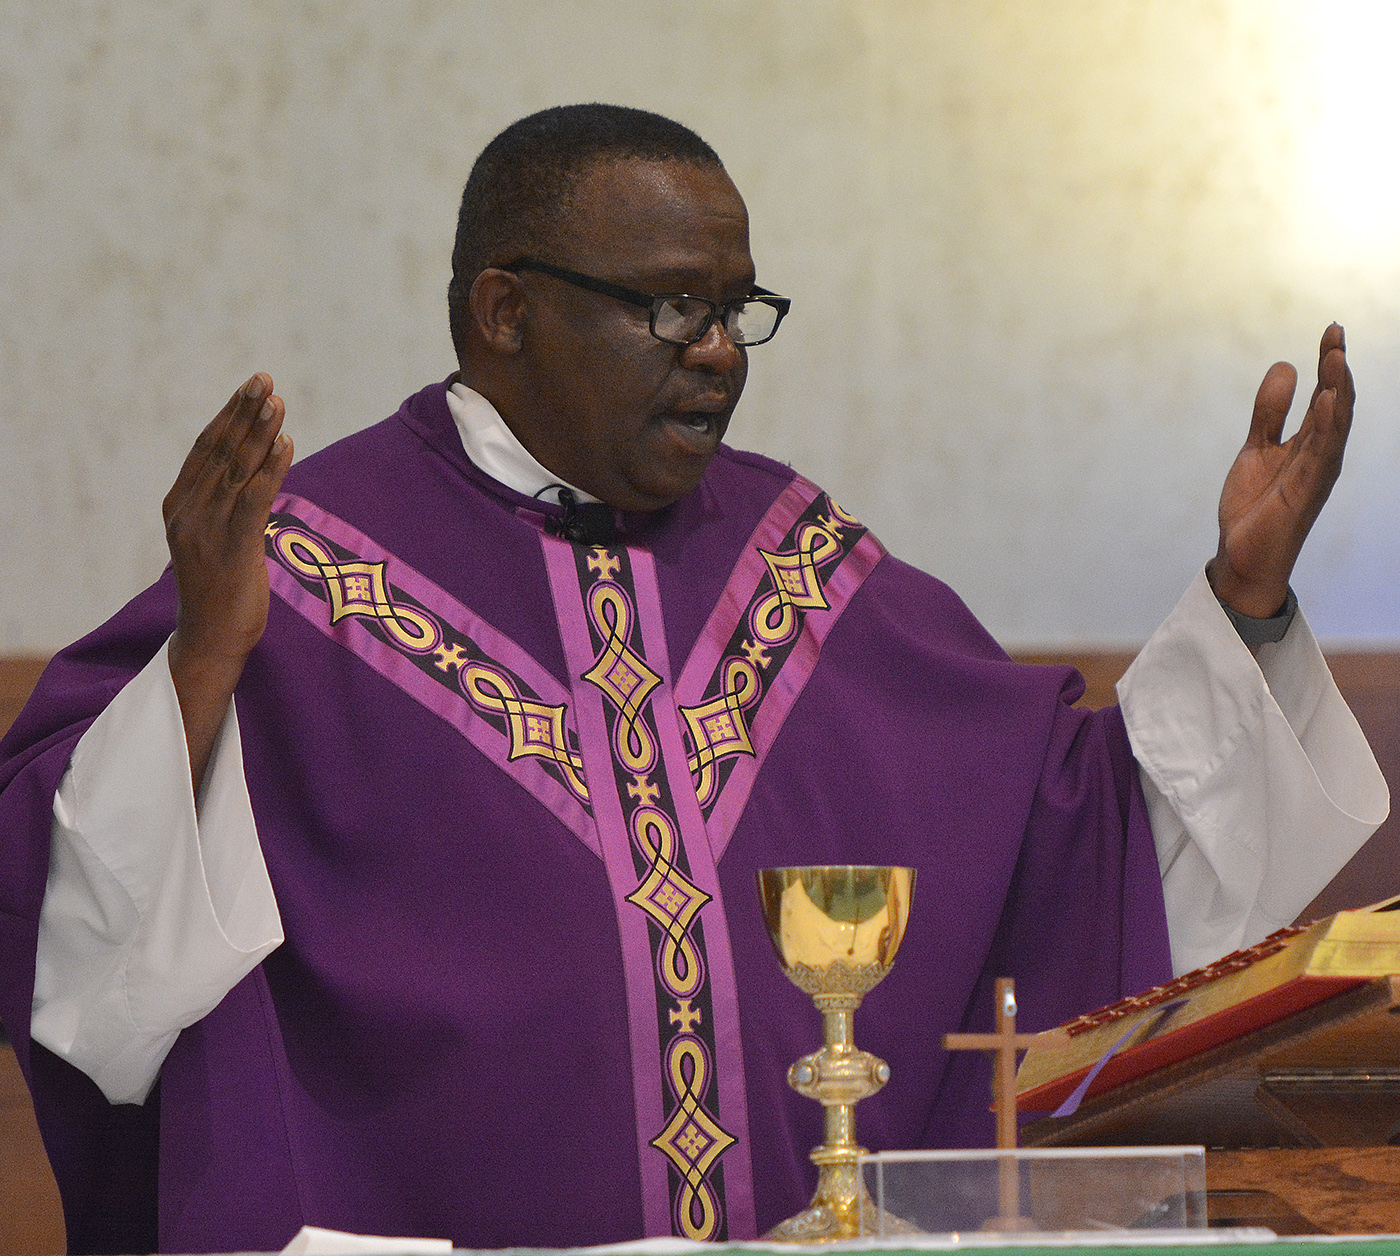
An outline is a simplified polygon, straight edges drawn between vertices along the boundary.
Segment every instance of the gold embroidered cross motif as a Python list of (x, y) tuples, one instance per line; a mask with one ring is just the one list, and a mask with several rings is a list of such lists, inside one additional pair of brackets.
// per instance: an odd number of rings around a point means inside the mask
[(742, 643), (741, 648), (749, 662), (759, 667), (767, 668), (771, 662), (771, 657), (764, 646), (752, 641), (746, 641)]
[(469, 656), (459, 643), (454, 642), (449, 646), (445, 645), (439, 647), (434, 651), (435, 665), (439, 670), (446, 672), (455, 667), (460, 669), (463, 663), (468, 662)]
[(691, 999), (678, 1000), (676, 1008), (668, 1011), (668, 1019), (671, 1024), (678, 1026), (680, 1033), (692, 1033), (703, 1020), (703, 1014), (700, 1009), (693, 1008)]
[(595, 545), (586, 561), (588, 568), (592, 571), (602, 580), (612, 580), (619, 570), (621, 565), (621, 560), (608, 552), (607, 548)]
[(629, 796), (643, 806), (650, 806), (655, 804), (661, 793), (660, 787), (653, 783), (646, 775), (634, 775), (634, 779), (626, 785), (626, 791)]

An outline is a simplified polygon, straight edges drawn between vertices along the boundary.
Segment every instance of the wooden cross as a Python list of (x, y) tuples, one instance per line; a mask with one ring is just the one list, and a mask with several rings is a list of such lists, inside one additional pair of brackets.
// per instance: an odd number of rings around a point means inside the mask
[[(993, 1086), (993, 1107), (996, 1117), (996, 1146), (999, 1151), (1014, 1151), (1017, 1146), (1016, 1100), (1016, 1052), (1030, 1047), (1037, 1035), (1015, 1033), (1016, 1004), (1013, 978), (998, 978), (996, 982), (996, 1032), (990, 1034), (968, 1033), (946, 1034), (943, 1039), (944, 1049), (990, 1051), (996, 1052)], [(1001, 1158), (999, 1165), (999, 1196), (1000, 1212), (997, 1229), (1025, 1229), (1028, 1222), (1019, 1215), (1019, 1174), (1015, 1156)]]

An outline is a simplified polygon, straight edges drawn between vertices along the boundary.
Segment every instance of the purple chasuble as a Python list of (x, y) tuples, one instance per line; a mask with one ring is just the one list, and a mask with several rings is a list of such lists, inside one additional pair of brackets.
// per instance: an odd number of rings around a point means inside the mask
[(46, 873), (53, 794), (80, 733), (172, 631), (176, 601), (169, 572), (106, 625), (57, 656), (1, 749), (0, 1010), (32, 1088), (76, 1252), (150, 1251), (185, 1251), (277, 1250), (304, 1223), (354, 1231), (445, 1236), (463, 1247), (586, 1245), (661, 1234), (748, 1239), (805, 1205), (816, 1179), (806, 1153), (822, 1139), (820, 1107), (787, 1089), (786, 1066), (820, 1044), (819, 1015), (781, 973), (765, 934), (752, 880), (756, 868), (802, 863), (909, 864), (923, 873), (898, 964), (857, 1014), (857, 1041), (891, 1063), (891, 1084), (859, 1108), (859, 1137), (871, 1149), (990, 1143), (986, 1062), (938, 1047), (945, 1031), (989, 1029), (994, 978), (1016, 977), (1021, 1025), (1036, 1030), (1164, 979), (1170, 966), (1156, 857), (1121, 716), (1073, 708), (1083, 684), (1070, 670), (1013, 665), (945, 586), (895, 559), (820, 490), (767, 459), (722, 448), (695, 492), (655, 516), (623, 515), (616, 544), (573, 546), (548, 532), (554, 510), (501, 487), (467, 462), (438, 384), (390, 417), (295, 466), (267, 530), (272, 612), (236, 693), (250, 797), (288, 941), (177, 1042), (146, 1105), (108, 1106), (88, 1079), (27, 1039), (35, 938)]

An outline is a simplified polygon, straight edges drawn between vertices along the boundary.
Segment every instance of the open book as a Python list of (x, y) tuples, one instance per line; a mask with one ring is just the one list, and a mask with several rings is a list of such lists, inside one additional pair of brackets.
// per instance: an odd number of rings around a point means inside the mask
[(1400, 900), (1400, 896), (1362, 909), (1342, 912), (1314, 924), (1285, 928), (1256, 945), (1148, 991), (1086, 1015), (1039, 1035), (1025, 1056), (1017, 1077), (1017, 1107), (1024, 1112), (1051, 1112), (1068, 1098), (1096, 1065), (1101, 1066), (1083, 1095), (1088, 1099), (1246, 1035), (1373, 980), (1400, 973)]

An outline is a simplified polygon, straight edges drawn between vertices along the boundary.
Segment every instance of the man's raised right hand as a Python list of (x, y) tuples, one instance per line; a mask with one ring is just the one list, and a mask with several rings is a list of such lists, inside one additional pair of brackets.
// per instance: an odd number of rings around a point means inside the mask
[(264, 535), (271, 505), (291, 464), (294, 450), (290, 438), (280, 431), (286, 409), (269, 376), (259, 373), (248, 379), (198, 437), (163, 504), (163, 516), (179, 598), (177, 626), (169, 648), (169, 664), (181, 711), (196, 792), (246, 659), (265, 629), (270, 601)]

